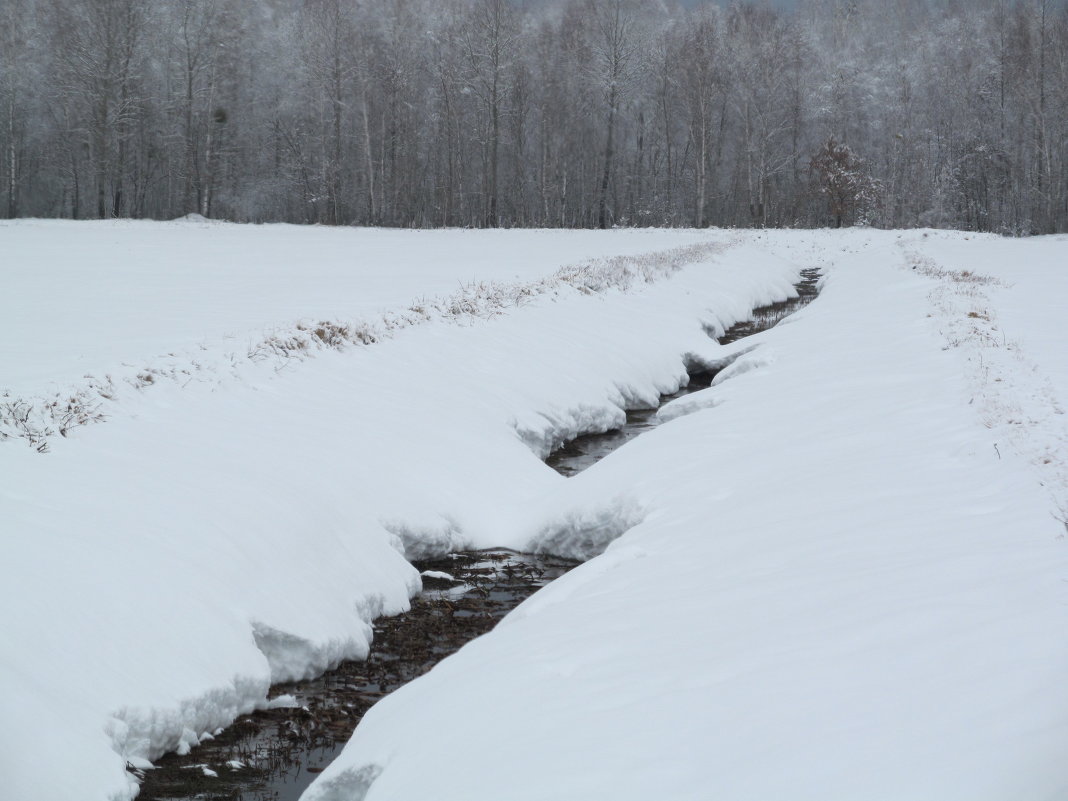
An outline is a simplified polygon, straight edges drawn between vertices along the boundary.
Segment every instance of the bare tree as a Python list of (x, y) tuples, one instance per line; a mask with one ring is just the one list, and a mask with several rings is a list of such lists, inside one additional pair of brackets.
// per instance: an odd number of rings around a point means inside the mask
[(951, 4), (916, 0), (805, 0), (794, 12), (745, 1), (724, 8), (665, 0), (268, 0), (252, 4), (226, 0), (5, 0), (0, 12), (0, 215), (171, 216), (192, 212), (241, 220), (406, 225), (793, 225), (830, 220), (827, 195), (814, 191), (807, 166), (831, 135), (868, 159), (863, 173), (879, 183), (880, 204), (867, 210), (868, 222), (896, 226), (943, 225), (1020, 234), (1068, 230), (1068, 3), (1063, 0), (981, 0)]
[(136, 72), (143, 21), (142, 5), (136, 0), (52, 0), (51, 12), (55, 35), (57, 66), (56, 82), (62, 104), (76, 128), (70, 132), (83, 143), (94, 185), (97, 217), (120, 216), (126, 213), (125, 179), (132, 125), (139, 110), (139, 98), (136, 93)]
[(680, 77), (689, 112), (689, 140), (694, 150), (695, 178), (694, 212), (693, 219), (695, 227), (702, 228), (706, 223), (706, 207), (709, 183), (709, 172), (718, 166), (718, 158), (713, 159), (713, 140), (721, 141), (726, 121), (727, 80), (722, 68), (724, 60), (718, 29), (717, 15), (705, 12), (685, 32), (680, 53), (680, 61), (688, 66)]
[(512, 50), (516, 39), (510, 4), (503, 0), (476, 0), (466, 16), (461, 39), (466, 65), (466, 87), (478, 97), (483, 111), (485, 133), (479, 137), (484, 149), (484, 213), (483, 224), (487, 227), (496, 227), (498, 223), (500, 152), (502, 107), (504, 99), (510, 91)]
[(228, 51), (234, 46), (234, 31), (225, 0), (187, 0), (176, 8), (172, 38), (177, 72), (180, 76), (181, 95), (177, 102), (183, 127), (183, 150), (184, 206), (187, 211), (197, 212), (206, 217), (211, 217), (216, 182), (221, 135), (229, 116), (221, 96), (220, 86), (222, 75), (227, 67)]
[(586, 0), (586, 8), (593, 25), (591, 45), (594, 53), (594, 78), (603, 96), (605, 112), (605, 128), (603, 166), (597, 194), (597, 227), (608, 228), (611, 215), (609, 207), (609, 190), (616, 154), (616, 128), (621, 106), (629, 91), (638, 69), (639, 42), (636, 27), (636, 10), (634, 0)]
[(0, 9), (0, 105), (3, 121), (0, 137), (3, 157), (0, 169), (6, 194), (5, 213), (10, 219), (19, 215), (22, 184), (26, 168), (27, 141), (33, 82), (39, 79), (39, 62), (35, 59), (36, 29), (32, 4), (27, 0), (9, 0)]

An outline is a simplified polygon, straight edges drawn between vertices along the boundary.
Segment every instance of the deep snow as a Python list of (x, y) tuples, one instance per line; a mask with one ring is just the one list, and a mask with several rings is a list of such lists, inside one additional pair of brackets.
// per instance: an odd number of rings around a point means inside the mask
[(4, 280), (9, 289), (0, 295), (0, 388), (22, 395), (79, 382), (85, 374), (118, 376), (180, 356), (211, 359), (204, 350), (245, 353), (247, 345), (272, 329), (291, 326), (299, 321), (372, 319), (382, 312), (453, 292), (479, 281), (534, 281), (563, 266), (597, 258), (638, 254), (710, 240), (706, 232), (655, 229), (615, 231), (485, 231), (328, 228), (286, 225), (235, 225), (199, 220), (170, 222), (17, 220), (0, 222)]
[[(209, 349), (199, 358), (224, 364), (225, 382), (161, 380), (139, 391), (127, 386), (108, 406), (109, 421), (52, 437), (47, 455), (10, 440), (0, 450), (7, 576), (0, 592), (4, 607), (2, 675), (11, 700), (1, 748), (14, 798), (122, 797), (132, 791), (122, 767), (182, 747), (263, 701), (269, 681), (319, 672), (338, 659), (366, 654), (370, 618), (406, 608), (419, 576), (399, 555), (462, 545), (521, 545), (517, 519), (532, 496), (560, 479), (536, 456), (561, 437), (612, 423), (625, 401), (651, 397), (683, 380), (685, 353), (716, 350), (699, 323), (728, 324), (750, 307), (789, 293), (794, 267), (738, 242), (728, 253), (623, 293), (590, 282), (551, 282), (548, 291), (490, 322), (475, 315), (430, 318), (371, 346), (321, 349), (313, 358), (248, 362), (231, 375), (224, 350)], [(158, 232), (165, 244), (174, 224), (101, 227), (120, 237), (110, 257), (121, 258), (124, 231), (142, 245)], [(470, 234), (505, 264), (512, 244), (529, 247), (533, 235)], [(642, 239), (672, 246), (693, 236), (667, 233)], [(159, 283), (178, 267), (165, 260), (146, 281)], [(70, 287), (56, 308), (76, 307), (77, 288)], [(549, 253), (537, 281), (559, 269)], [(465, 265), (446, 260), (450, 281)], [(211, 296), (215, 275), (205, 277), (202, 295)], [(122, 306), (127, 296), (114, 291), (111, 306)], [(713, 233), (714, 245), (731, 237)]]
[[(631, 527), (601, 555), (534, 595), (495, 630), (371, 710), (342, 754), (304, 796), (305, 801), (407, 798), (612, 799), (991, 799), (1068, 797), (1064, 743), (1068, 741), (1068, 559), (1063, 515), (1065, 418), (1057, 393), (1066, 324), (1040, 309), (1067, 301), (1062, 273), (1068, 248), (1063, 238), (1014, 242), (958, 234), (846, 232), (837, 234), (771, 233), (758, 238), (771, 250), (804, 260), (814, 247), (827, 273), (823, 294), (814, 304), (775, 330), (730, 347), (745, 352), (709, 389), (677, 401), (673, 420), (623, 447), (576, 478), (548, 489), (530, 526), (535, 541), (565, 545), (576, 524), (628, 502)], [(449, 737), (440, 737), (432, 723), (450, 720)], [(471, 790), (472, 754), (477, 756), (478, 791)]]
[[(0, 748), (13, 799), (123, 798), (135, 791), (122, 766), (182, 747), (261, 702), (271, 680), (314, 673), (341, 658), (365, 654), (371, 617), (403, 609), (419, 578), (401, 556), (470, 545), (545, 547), (598, 556), (523, 604), (503, 625), (374, 708), (338, 760), (307, 793), (310, 799), (472, 798), (473, 787), (494, 798), (1055, 798), (1068, 792), (1061, 745), (1068, 740), (1067, 627), (1064, 485), (1063, 322), (1028, 310), (1036, 303), (1064, 304), (1064, 239), (1017, 242), (932, 232), (612, 232), (584, 240), (567, 232), (445, 232), (433, 247), (408, 251), (386, 232), (346, 232), (384, 241), (379, 250), (315, 265), (322, 287), (307, 290), (295, 252), (339, 252), (340, 231), (194, 224), (80, 225), (22, 223), (83, 242), (90, 265), (121, 264), (134, 242), (155, 265), (150, 278), (127, 266), (105, 274), (113, 289), (94, 296), (105, 316), (152, 282), (145, 336), (99, 328), (86, 351), (130, 366), (203, 343), (206, 369), (226, 380), (160, 381), (111, 400), (107, 424), (76, 428), (43, 455), (15, 441), (0, 444), (1, 500), (7, 553), (0, 672), (8, 699)], [(304, 317), (353, 320), (425, 303), (462, 281), (498, 279), (541, 287), (512, 308), (458, 316), (434, 315), (368, 346), (318, 349), (312, 358), (228, 364), (225, 331), (253, 338)], [(624, 407), (651, 403), (680, 384), (687, 366), (721, 361), (745, 350), (711, 387), (660, 413), (667, 422), (573, 479), (563, 480), (537, 459), (566, 437), (619, 424)], [(710, 241), (700, 260), (617, 289), (547, 280), (565, 261)], [(723, 330), (753, 306), (785, 297), (800, 268), (820, 265), (827, 274), (824, 295), (796, 318), (753, 340), (719, 348), (702, 329)], [(221, 275), (173, 258), (174, 236), (203, 254), (227, 237), (229, 265), (255, 286), (255, 264), (272, 261), (269, 297), (236, 302), (233, 324), (224, 315), (237, 290), (187, 321), (173, 297), (215, 297)], [(15, 364), (20, 396), (45, 397), (45, 381), (76, 382), (66, 324), (57, 324), (48, 371)], [(55, 272), (60, 253), (21, 245), (19, 274)], [(17, 342), (49, 329), (24, 316), (12, 332)], [(76, 283), (54, 309), (80, 309)], [(961, 280), (960, 270), (993, 275), (999, 283)], [(18, 224), (0, 227), (0, 237), (26, 242)]]

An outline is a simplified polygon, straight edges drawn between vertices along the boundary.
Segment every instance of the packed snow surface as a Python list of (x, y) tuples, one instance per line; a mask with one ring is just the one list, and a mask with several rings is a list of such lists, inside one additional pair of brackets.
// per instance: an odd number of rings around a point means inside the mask
[[(104, 372), (132, 375), (172, 358), (166, 379), (127, 383), (101, 403), (107, 419), (47, 436), (47, 454), (16, 438), (0, 444), (0, 511), (6, 551), (0, 677), (8, 695), (0, 751), (12, 799), (132, 798), (137, 784), (125, 771), (170, 750), (188, 750), (242, 712), (264, 704), (268, 685), (366, 655), (374, 616), (404, 610), (420, 578), (403, 557), (490, 545), (577, 553), (590, 561), (531, 598), (495, 630), (373, 708), (339, 758), (305, 794), (308, 801), (380, 799), (1056, 798), (1068, 795), (1068, 582), (1064, 330), (1066, 239), (1015, 241), (938, 232), (391, 232), (232, 226), (186, 221), (167, 224), (0, 224), (6, 285), (34, 298), (32, 315), (5, 293), (0, 391), (31, 405)], [(663, 424), (571, 480), (559, 477), (538, 459), (572, 436), (620, 425), (625, 408), (650, 405), (685, 381), (687, 368), (729, 362), (712, 386), (662, 410)], [(237, 363), (226, 337), (258, 342), (305, 319), (367, 322), (376, 335), (307, 353)], [(824, 294), (795, 318), (758, 337), (721, 348), (710, 338), (760, 305), (787, 297), (802, 267), (824, 270)], [(442, 309), (410, 325), (387, 325), (414, 306)], [(483, 288), (461, 295), (463, 315), (441, 300), (474, 281)], [(558, 270), (597, 257), (600, 274)]]

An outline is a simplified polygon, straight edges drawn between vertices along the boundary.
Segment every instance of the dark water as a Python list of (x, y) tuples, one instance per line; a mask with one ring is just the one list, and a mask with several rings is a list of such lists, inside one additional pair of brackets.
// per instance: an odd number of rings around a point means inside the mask
[[(628, 410), (625, 424), (621, 429), (578, 437), (552, 453), (545, 462), (564, 475), (570, 476), (584, 470), (624, 444), (658, 424), (657, 408)], [(795, 287), (798, 291), (798, 297), (787, 301), (757, 308), (752, 313), (750, 319), (736, 324), (727, 330), (717, 341), (725, 345), (772, 328), (786, 317), (811, 302), (818, 295), (816, 287), (820, 273), (816, 268), (802, 271), (802, 279)], [(661, 396), (658, 408), (671, 401), (710, 386), (717, 372), (703, 371), (690, 374), (688, 384), (672, 394)]]
[[(292, 706), (243, 715), (224, 731), (183, 757), (172, 753), (157, 760), (155, 770), (133, 772), (144, 779), (139, 799), (199, 799), (203, 801), (295, 801), (347, 742), (363, 714), (383, 696), (424, 673), (468, 641), (489, 631), (504, 615), (532, 593), (578, 564), (571, 560), (495, 549), (451, 554), (443, 559), (413, 563), (422, 571), (446, 572), (452, 579), (424, 578), (424, 591), (412, 601), (411, 612), (375, 621), (373, 646), (367, 661), (345, 663), (313, 680), (273, 686), (270, 697), (292, 696)], [(564, 476), (579, 472), (656, 424), (655, 408), (628, 411), (626, 425), (620, 430), (578, 438), (552, 454), (546, 462)], [(816, 296), (817, 271), (804, 271), (797, 299), (754, 310), (752, 320), (732, 326), (718, 341), (725, 344), (770, 328)], [(691, 373), (689, 385), (661, 399), (663, 403), (710, 385), (715, 372)]]
[[(187, 799), (261, 801), (294, 801), (338, 753), (365, 712), (386, 694), (429, 670), (436, 663), (470, 640), (490, 630), (497, 621), (529, 595), (577, 564), (573, 561), (496, 549), (452, 554), (442, 559), (415, 563), (419, 569), (446, 573), (453, 579), (424, 578), (424, 591), (412, 601), (411, 612), (375, 621), (372, 651), (366, 661), (345, 663), (314, 680), (273, 686), (271, 697), (293, 696), (295, 706), (258, 712), (241, 717), (227, 729), (184, 756), (172, 754), (159, 759), (154, 770), (145, 771), (140, 799)], [(206, 775), (204, 767), (217, 775)]]

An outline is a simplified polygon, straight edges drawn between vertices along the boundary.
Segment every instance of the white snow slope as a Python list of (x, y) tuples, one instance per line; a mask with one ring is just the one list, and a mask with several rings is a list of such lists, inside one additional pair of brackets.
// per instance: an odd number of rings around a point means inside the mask
[[(660, 231), (587, 234), (445, 232), (433, 235), (210, 226), (201, 235), (241, 240), (217, 253), (216, 270), (185, 266), (172, 252), (174, 238), (186, 237), (188, 254), (209, 250), (183, 224), (69, 224), (32, 222), (0, 225), (7, 287), (22, 287), (21, 275), (60, 274), (66, 264), (46, 240), (69, 240), (62, 256), (89, 264), (79, 282), (55, 282), (38, 318), (3, 318), (5, 341), (36, 343), (6, 359), (0, 372), (28, 378), (37, 367), (59, 382), (78, 380), (62, 357), (78, 320), (86, 324), (89, 353), (128, 349), (138, 370), (155, 370), (159, 341), (90, 328), (92, 319), (123, 314), (130, 297), (140, 296), (146, 316), (180, 339), (181, 298), (225, 295), (233, 273), (249, 275), (278, 248), (281, 234), (346, 241), (350, 256), (336, 256), (338, 304), (364, 311), (369, 297), (387, 305), (367, 325), (384, 339), (374, 345), (308, 348), (295, 357), (233, 358), (217, 342), (225, 308), (191, 309), (209, 343), (191, 359), (179, 349), (168, 364), (189, 365), (143, 385), (117, 380), (101, 406), (108, 420), (45, 436), (45, 455), (16, 437), (0, 444), (0, 521), (5, 555), (0, 597), (0, 685), (6, 694), (0, 749), (6, 795), (17, 799), (126, 798), (134, 793), (123, 766), (195, 744), (203, 736), (264, 701), (270, 681), (318, 673), (341, 659), (366, 655), (373, 617), (405, 609), (420, 580), (399, 552), (464, 545), (521, 544), (518, 520), (531, 497), (562, 480), (537, 458), (555, 440), (618, 420), (622, 405), (678, 386), (688, 351), (716, 351), (699, 324), (727, 325), (752, 306), (789, 293), (795, 267), (723, 234)], [(237, 304), (242, 323), (274, 331), (292, 323), (279, 312), (285, 296), (314, 322), (329, 316), (324, 288), (294, 291), (295, 282), (261, 291), (274, 298), (261, 309)], [(470, 280), (469, 255), (481, 251), (478, 281), (496, 272), (511, 285), (484, 285), (440, 303), (424, 291), (408, 302), (430, 311), (392, 310), (379, 275), (393, 270), (402, 284), (450, 288)], [(562, 259), (597, 251), (615, 255), (653, 250), (655, 257), (608, 260), (553, 277)], [(37, 409), (55, 388), (20, 381), (9, 402)], [(159, 260), (141, 259), (141, 271), (104, 268), (150, 248), (153, 238), (160, 242)], [(361, 241), (393, 240), (364, 261)], [(677, 253), (663, 248), (711, 243)]]
[[(197, 339), (208, 380), (159, 380), (105, 401), (108, 421), (49, 436), (47, 455), (14, 440), (0, 444), (0, 517), (5, 547), (0, 685), (7, 694), (0, 757), (12, 799), (129, 798), (137, 790), (122, 767), (196, 740), (263, 701), (269, 681), (315, 673), (342, 658), (365, 655), (373, 616), (403, 609), (419, 578), (400, 555), (472, 545), (551, 547), (597, 557), (530, 599), (500, 627), (373, 708), (342, 755), (307, 792), (306, 799), (511, 798), (1059, 798), (1068, 794), (1063, 744), (1068, 741), (1068, 561), (1062, 520), (1067, 503), (1062, 321), (1030, 310), (1041, 302), (1063, 309), (1068, 241), (1055, 238), (1018, 242), (953, 234), (857, 232), (612, 232), (568, 250), (567, 233), (444, 232), (486, 265), (474, 271), (447, 252), (395, 244), (319, 272), (339, 290), (302, 294), (293, 276), (261, 309), (251, 298), (228, 329), (224, 302), (194, 325), (162, 291), (146, 302), (178, 313), (149, 315), (144, 339), (100, 331), (86, 351), (143, 368), (173, 335), (178, 375)], [(684, 380), (686, 365), (715, 362), (748, 350), (669, 421), (570, 481), (559, 477), (537, 459), (565, 437), (620, 424), (624, 407), (649, 404)], [(313, 358), (230, 359), (218, 339), (229, 329), (251, 338), (292, 324), (293, 318), (365, 320), (373, 313), (377, 344), (315, 349)], [(727, 327), (753, 306), (786, 296), (799, 268), (820, 265), (827, 273), (824, 295), (795, 319), (752, 341), (720, 349), (702, 330)], [(95, 300), (105, 318), (144, 282), (183, 284), (196, 297), (224, 296), (217, 272), (185, 269), (168, 254), (143, 273), (112, 271)], [(174, 235), (166, 225), (92, 226), (38, 224), (54, 238), (102, 237), (88, 249), (97, 265)], [(202, 230), (242, 240), (226, 257), (248, 275), (265, 248), (279, 252), (286, 235), (340, 237), (340, 232), (222, 226)], [(12, 397), (41, 398), (77, 379), (55, 328), (54, 361), (39, 375), (15, 358)], [(664, 258), (622, 260), (547, 279), (563, 262), (595, 254), (627, 254), (706, 241), (712, 246)], [(452, 314), (431, 299), (465, 281), (528, 281), (463, 295), (475, 313)], [(384, 325), (416, 298), (439, 310), (408, 325)], [(50, 337), (49, 316), (14, 326), (15, 341)], [(14, 251), (52, 271), (57, 259), (31, 246)], [(69, 286), (52, 305), (87, 317)], [(620, 292), (604, 276), (646, 268)], [(373, 277), (396, 267), (398, 288), (388, 281), (349, 275), (354, 265)], [(17, 225), (0, 227), (0, 240), (34, 241)]]
[(20, 220), (0, 222), (0, 262), (6, 290), (0, 297), (0, 388), (25, 393), (81, 379), (84, 374), (123, 373), (126, 367), (152, 366), (161, 355), (220, 348), (244, 355), (248, 342), (271, 328), (290, 325), (298, 321), (370, 319), (381, 312), (409, 305), (418, 299), (452, 294), (465, 285), (487, 280), (536, 280), (564, 265), (611, 256), (637, 254), (709, 240), (706, 232), (658, 230), (588, 231), (495, 231), (363, 229), (276, 225), (234, 225), (202, 220), (165, 222)]
[(497, 628), (372, 709), (341, 756), (305, 794), (304, 801), (503, 798), (520, 799), (1068, 799), (1068, 546), (1065, 541), (1064, 316), (1052, 312), (1068, 303), (1068, 238), (1017, 241), (942, 233), (780, 233), (758, 239), (769, 249), (827, 269), (823, 295), (791, 321), (757, 338), (759, 344), (722, 373), (713, 387), (683, 401), (691, 410), (620, 449), (586, 472), (546, 491), (531, 529), (560, 547), (575, 521), (628, 500), (634, 525), (600, 555), (532, 597)]

